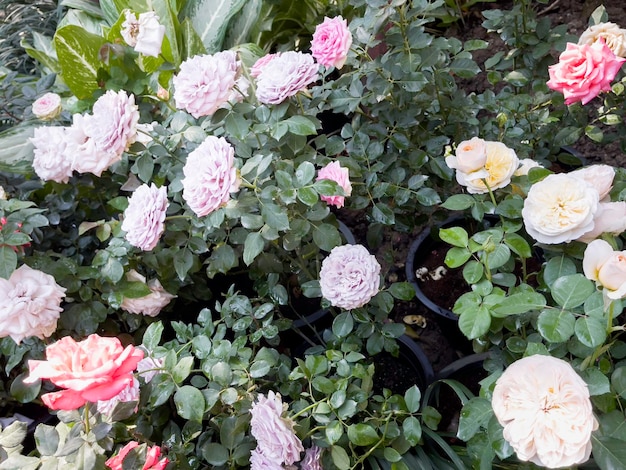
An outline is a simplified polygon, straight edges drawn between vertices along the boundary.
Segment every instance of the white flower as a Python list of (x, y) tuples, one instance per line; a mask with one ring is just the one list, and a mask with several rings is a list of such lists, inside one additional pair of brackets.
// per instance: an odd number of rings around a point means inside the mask
[(305, 54), (301, 52), (288, 51), (274, 57), (260, 69), (260, 73), (257, 78), (257, 88), (256, 92), (258, 100), (262, 103), (267, 104), (279, 104), (304, 89), (318, 78), (319, 66), (310, 54)]
[(595, 164), (597, 165), (592, 165), (569, 172), (569, 175), (578, 177), (582, 179), (592, 186), (598, 191), (600, 200), (607, 198), (612, 188), (615, 175), (615, 170), (612, 166), (601, 164)]
[(626, 201), (619, 201), (617, 202), (600, 202), (594, 218), (594, 225), (593, 229), (585, 233), (576, 239), (579, 241), (588, 243), (605, 233), (609, 233), (616, 236), (626, 231)]
[(487, 148), (486, 141), (477, 137), (473, 137), (472, 139), (463, 141), (458, 145), (454, 156), (452, 155), (446, 157), (446, 163), (449, 167), (465, 173), (471, 173), (476, 171), (483, 170), (487, 160)]
[[(158, 279), (153, 279), (146, 284), (152, 293), (145, 296), (137, 298), (132, 298), (124, 297), (120, 307), (130, 313), (136, 314), (140, 314), (153, 317), (159, 314), (162, 309), (169, 304), (172, 299), (177, 297), (164, 289)], [(127, 281), (146, 283), (146, 278), (132, 269), (126, 275)]]
[(135, 51), (149, 56), (158, 57), (161, 51), (161, 47), (165, 32), (165, 27), (159, 23), (159, 17), (153, 12), (149, 12), (141, 13), (138, 18), (132, 11), (126, 9), (125, 13), (125, 20), (122, 25), (121, 34), (124, 39), (130, 46), (134, 47)]
[(626, 251), (615, 251), (608, 242), (601, 240), (595, 240), (588, 244), (585, 250), (583, 260), (583, 270), (586, 277), (591, 280), (602, 286), (605, 294), (609, 299), (614, 300), (626, 297)]
[(608, 48), (617, 56), (626, 57), (626, 30), (611, 22), (606, 22), (593, 25), (586, 29), (581, 35), (577, 44), (586, 44), (590, 45), (600, 40), (604, 40)]
[(519, 166), (515, 172), (514, 171), (514, 176), (521, 176), (528, 175), (529, 170), (532, 168), (544, 168), (539, 163), (529, 158), (519, 160)]

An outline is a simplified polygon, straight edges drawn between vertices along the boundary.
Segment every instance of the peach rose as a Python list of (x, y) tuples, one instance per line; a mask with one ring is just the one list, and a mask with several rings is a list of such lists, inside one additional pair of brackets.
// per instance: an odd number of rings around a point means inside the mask
[(144, 355), (143, 351), (131, 345), (124, 348), (119, 339), (112, 337), (103, 337), (93, 334), (79, 342), (68, 336), (46, 347), (46, 360), (29, 360), (28, 364), (30, 373), (24, 383), (32, 383), (38, 379), (48, 379), (63, 390), (42, 395), (41, 399), (51, 410), (75, 410), (89, 402), (95, 403), (99, 400), (109, 400), (133, 382), (133, 372)]
[(592, 165), (569, 172), (570, 175), (578, 177), (584, 180), (598, 191), (600, 199), (601, 200), (605, 199), (609, 194), (612, 188), (615, 175), (615, 168), (609, 165), (597, 164), (596, 165)]
[[(165, 456), (162, 460), (158, 460), (161, 455), (161, 450), (159, 446), (152, 446), (147, 449), (145, 462), (141, 469), (142, 470), (164, 470), (169, 461)], [(112, 470), (123, 470), (123, 462), (129, 452), (138, 447), (139, 443), (135, 441), (131, 441), (120, 450), (117, 456), (112, 457), (105, 462), (105, 465)]]
[(465, 173), (471, 173), (476, 171), (483, 170), (487, 160), (487, 148), (486, 141), (478, 137), (474, 137), (469, 140), (463, 141), (458, 145), (454, 156), (448, 156), (446, 159), (446, 163), (449, 167)]
[(550, 468), (567, 467), (583, 463), (589, 459), (591, 452), (591, 433), (598, 428), (598, 423), (592, 412), (592, 406), (586, 384), (568, 362), (551, 356), (534, 355), (520, 359), (508, 367), (497, 381), (493, 391), (492, 404), (495, 416), (504, 428), (503, 437), (512, 446), (520, 460), (533, 462), (538, 465)]
[(600, 202), (596, 213), (594, 217), (594, 228), (577, 239), (579, 241), (587, 243), (599, 237), (605, 233), (610, 233), (616, 236), (626, 231), (626, 201), (621, 201), (617, 202)]
[(611, 22), (606, 22), (593, 25), (586, 29), (581, 35), (577, 44), (586, 44), (590, 45), (600, 41), (602, 38), (608, 48), (617, 56), (626, 57), (626, 30)]
[(626, 297), (626, 251), (615, 251), (608, 242), (600, 239), (590, 242), (584, 252), (583, 263), (583, 272), (587, 278), (594, 281), (603, 287), (604, 292), (608, 298), (614, 300)]

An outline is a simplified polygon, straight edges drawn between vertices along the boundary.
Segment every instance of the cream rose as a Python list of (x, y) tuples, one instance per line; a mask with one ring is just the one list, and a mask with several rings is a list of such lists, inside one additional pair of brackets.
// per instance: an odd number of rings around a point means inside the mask
[(446, 158), (446, 163), (449, 167), (465, 173), (470, 173), (484, 169), (484, 167), (487, 161), (487, 148), (486, 141), (478, 137), (474, 137), (469, 140), (463, 141), (458, 145), (454, 156), (451, 155)]
[(514, 176), (523, 176), (528, 175), (529, 170), (532, 168), (544, 168), (539, 163), (529, 158), (519, 160), (519, 166), (514, 173)]
[(592, 412), (592, 406), (586, 384), (568, 362), (551, 356), (533, 355), (521, 359), (509, 366), (497, 381), (493, 391), (492, 404), (495, 416), (503, 427), (503, 437), (512, 446), (520, 460), (533, 462), (538, 465), (550, 468), (567, 467), (583, 463), (589, 459), (592, 448), (590, 439), (592, 431), (598, 428), (598, 423)]
[(484, 164), (484, 170), (480, 170), (470, 173), (466, 173), (457, 169), (456, 174), (456, 178), (458, 183), (466, 187), (468, 192), (472, 194), (480, 194), (507, 186), (510, 182), (511, 178), (519, 165), (519, 160), (514, 150), (500, 142), (490, 141), (485, 141), (486, 151), (486, 160)]
[(615, 251), (608, 242), (599, 239), (591, 242), (587, 247), (584, 253), (583, 262), (583, 271), (586, 277), (591, 280), (602, 286), (607, 297), (613, 300), (626, 297), (626, 251)]
[(534, 239), (541, 243), (554, 244), (575, 240), (594, 228), (594, 219), (599, 203), (599, 195), (597, 190), (582, 179), (568, 174), (552, 174), (533, 185), (529, 191), (522, 210), (522, 216), (526, 230)]
[(615, 170), (612, 166), (601, 164), (592, 165), (570, 172), (569, 174), (583, 179), (584, 180), (598, 191), (600, 199), (605, 199), (609, 194), (612, 188), (615, 175)]
[(610, 50), (617, 56), (626, 57), (626, 29), (621, 28), (616, 24), (610, 22), (600, 23), (589, 27), (582, 33), (577, 44), (585, 44), (590, 45), (602, 39)]
[(626, 231), (626, 201), (620, 201), (618, 202), (600, 202), (594, 218), (594, 227), (591, 231), (587, 232), (576, 240), (588, 243), (605, 233), (610, 233), (616, 236)]

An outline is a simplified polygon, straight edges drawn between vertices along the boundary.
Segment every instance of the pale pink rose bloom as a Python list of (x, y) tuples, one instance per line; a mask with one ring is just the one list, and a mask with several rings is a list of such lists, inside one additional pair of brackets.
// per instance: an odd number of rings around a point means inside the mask
[(32, 112), (38, 119), (45, 120), (50, 120), (59, 116), (62, 110), (61, 101), (61, 97), (55, 93), (49, 92), (36, 100), (32, 105)]
[(271, 66), (264, 66), (261, 70), (260, 74), (257, 78), (257, 97), (260, 102), (264, 104), (280, 104), (288, 98), (303, 90), (310, 84), (316, 81), (318, 77), (318, 66), (311, 55), (293, 51), (288, 51), (275, 58), (271, 62)]
[(322, 295), (334, 306), (349, 310), (361, 307), (368, 303), (378, 292), (380, 287), (380, 276), (381, 266), (373, 255), (361, 244), (338, 246), (332, 249), (328, 256), (323, 260), (320, 271), (320, 284)]
[(184, 177), (182, 181), (183, 187), (183, 198), (194, 212), (199, 216), (204, 216), (218, 209), (227, 203), (230, 198), (230, 193), (237, 192), (239, 188), (240, 182), (235, 164), (233, 147), (222, 137), (209, 136), (196, 149), (189, 154), (183, 170)]
[(280, 394), (269, 391), (267, 396), (260, 393), (250, 409), (251, 417), (251, 433), (257, 442), (257, 450), (265, 457), (272, 459), (278, 464), (291, 465), (295, 462), (300, 460), (300, 454), (304, 449), (300, 440), (296, 435), (293, 428), (294, 423), (290, 418), (282, 416), (288, 406), (283, 404)]
[[(130, 384), (115, 396), (108, 400), (99, 400), (97, 403), (97, 411), (104, 415), (111, 416), (117, 404), (121, 402), (130, 402), (134, 401), (138, 402), (140, 397), (140, 387), (137, 379), (133, 379), (132, 383)], [(134, 410), (135, 414), (138, 410), (138, 404)]]
[(312, 37), (311, 46), (311, 53), (318, 63), (328, 67), (333, 67), (340, 69), (345, 63), (349, 51), (352, 44), (352, 37), (346, 21), (341, 15), (334, 18), (325, 17), (323, 23), (317, 25)]
[[(147, 449), (145, 461), (144, 465), (141, 468), (141, 470), (164, 470), (169, 462), (169, 460), (164, 456), (160, 461), (161, 453), (161, 448), (155, 445)], [(139, 443), (135, 441), (131, 441), (122, 448), (117, 455), (108, 459), (104, 464), (112, 470), (123, 470), (123, 462), (127, 455), (135, 448), (139, 447)]]
[(548, 67), (550, 78), (546, 86), (556, 91), (560, 91), (565, 96), (565, 104), (569, 105), (579, 101), (584, 105), (590, 101), (602, 92), (611, 90), (611, 83), (626, 59), (616, 56), (602, 39), (590, 45), (584, 44), (580, 45), (568, 43), (565, 51), (560, 54), (558, 63)]
[(92, 117), (86, 121), (86, 134), (93, 139), (95, 144), (98, 149), (115, 156), (118, 162), (123, 154), (137, 138), (137, 127), (139, 119), (139, 112), (132, 93), (130, 96), (123, 90), (116, 92), (109, 90), (97, 100), (93, 107)]
[(186, 60), (181, 64), (179, 72), (173, 79), (174, 91), (174, 97), (177, 108), (184, 109), (196, 118), (211, 115), (228, 102), (239, 75), (239, 64), (235, 51), (224, 51), (211, 55), (198, 55)]
[(164, 362), (164, 358), (155, 358), (151, 356), (145, 356), (137, 365), (137, 372), (140, 377), (142, 377), (145, 383), (149, 383), (155, 376), (161, 373), (163, 368)]
[(62, 311), (61, 305), (66, 289), (58, 285), (53, 276), (31, 268), (27, 265), (22, 265), (12, 273), (9, 279), (0, 278), (0, 297), (2, 301), (0, 305), (0, 337), (10, 336), (18, 345), (24, 338), (35, 336), (41, 339), (51, 336), (55, 332), (58, 320)]
[(606, 232), (616, 236), (626, 231), (626, 201), (620, 201), (618, 202), (600, 202), (594, 218), (594, 228), (577, 239), (579, 241), (587, 243), (599, 237)]
[(549, 175), (541, 181), (534, 184), (529, 191), (522, 210), (523, 221), (528, 234), (541, 243), (551, 244), (566, 243), (577, 239), (594, 228), (594, 221), (599, 204), (599, 195), (597, 190), (582, 179), (565, 173)]
[(250, 70), (250, 75), (254, 78), (258, 78), (262, 71), (268, 64), (281, 55), (278, 51), (277, 53), (273, 53), (267, 54), (257, 60)]
[(523, 176), (528, 175), (529, 170), (532, 168), (544, 168), (539, 163), (529, 158), (519, 160), (519, 166), (515, 172), (514, 171), (514, 176)]
[(601, 40), (601, 38), (616, 56), (626, 57), (626, 29), (621, 28), (616, 24), (609, 22), (589, 26), (582, 34), (579, 39), (578, 44), (588, 44), (590, 45)]
[(166, 212), (169, 205), (167, 197), (167, 187), (162, 185), (159, 189), (153, 182), (150, 186), (144, 184), (137, 188), (129, 199), (128, 206), (125, 210), (121, 229), (126, 232), (125, 237), (131, 245), (135, 246), (145, 251), (150, 251), (158, 244), (159, 240), (165, 229), (165, 223)]
[(117, 155), (102, 150), (96, 147), (95, 141), (87, 134), (86, 122), (94, 117), (88, 115), (74, 114), (73, 119), (73, 125), (66, 130), (67, 138), (67, 143), (65, 151), (66, 158), (71, 159), (72, 163), (72, 169), (80, 173), (91, 173), (97, 176), (101, 176), (102, 172), (118, 160)]
[(487, 160), (487, 144), (485, 140), (477, 137), (474, 137), (469, 140), (463, 141), (457, 146), (454, 157), (451, 155), (446, 158), (446, 163), (449, 167), (465, 173), (470, 173), (483, 170)]
[(313, 445), (312, 447), (306, 449), (305, 455), (302, 461), (301, 466), (301, 470), (323, 470), (321, 463), (321, 448), (317, 446)]
[(278, 462), (273, 457), (264, 455), (258, 448), (251, 450), (250, 461), (250, 470), (285, 470), (282, 464)]
[(615, 251), (608, 242), (600, 239), (590, 242), (585, 250), (583, 260), (583, 271), (586, 277), (591, 280), (602, 286), (605, 294), (609, 299), (614, 300), (626, 297), (626, 251)]
[[(129, 313), (140, 314), (152, 317), (157, 316), (163, 308), (169, 304), (176, 296), (166, 291), (157, 278), (148, 281), (147, 285), (151, 293), (145, 296), (137, 298), (132, 298), (124, 297), (120, 307)], [(126, 275), (127, 281), (146, 283), (146, 278), (132, 268)]]
[(598, 428), (598, 423), (592, 412), (592, 407), (586, 383), (575, 371), (568, 362), (551, 356), (534, 355), (520, 359), (508, 367), (496, 382), (492, 398), (492, 405), (496, 418), (504, 428), (503, 437), (512, 446), (520, 460), (527, 461), (549, 468), (567, 467), (583, 463), (589, 459), (591, 451), (591, 433)]
[(72, 160), (66, 151), (67, 139), (67, 128), (63, 127), (39, 127), (34, 130), (34, 135), (30, 140), (34, 147), (33, 152), (34, 156), (32, 164), (35, 172), (43, 181), (51, 180), (60, 183), (67, 183), (72, 175)]
[(456, 172), (456, 178), (458, 183), (466, 187), (468, 193), (473, 194), (482, 194), (487, 193), (489, 189), (493, 190), (505, 187), (510, 183), (511, 179), (519, 165), (519, 160), (514, 150), (500, 142), (490, 141), (485, 141), (486, 151), (487, 157), (483, 168), (469, 173), (458, 170)]
[(319, 170), (318, 175), (316, 179), (317, 181), (325, 179), (334, 181), (343, 188), (344, 195), (327, 196), (321, 195), (320, 199), (324, 201), (328, 204), (333, 205), (339, 208), (344, 206), (345, 197), (350, 196), (351, 195), (352, 187), (349, 178), (349, 172), (348, 168), (342, 168), (338, 162), (334, 161)]
[(121, 34), (127, 44), (133, 47), (135, 51), (149, 56), (158, 57), (161, 51), (161, 47), (165, 32), (165, 27), (159, 23), (159, 16), (152, 12), (147, 12), (141, 13), (138, 18), (131, 10), (125, 10), (125, 20), (122, 25)]
[(615, 175), (615, 169), (611, 166), (603, 164), (596, 164), (569, 172), (570, 175), (581, 178), (594, 187), (595, 187), (599, 194), (600, 200), (605, 199), (609, 194), (612, 188)]

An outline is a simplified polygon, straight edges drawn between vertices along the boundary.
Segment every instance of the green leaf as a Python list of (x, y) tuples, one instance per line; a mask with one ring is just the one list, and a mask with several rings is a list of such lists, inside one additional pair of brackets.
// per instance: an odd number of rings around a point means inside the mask
[(313, 206), (317, 203), (319, 199), (318, 194), (313, 188), (309, 187), (297, 188), (297, 196), (299, 200), (308, 206)]
[(350, 312), (342, 312), (333, 320), (332, 329), (333, 333), (339, 338), (344, 337), (351, 333), (353, 329), (354, 323), (353, 317)]
[(149, 402), (150, 406), (154, 408), (161, 405), (169, 400), (176, 387), (175, 383), (171, 379), (168, 374), (157, 374), (149, 384), (150, 389)]
[(164, 328), (163, 324), (159, 321), (152, 323), (146, 328), (143, 337), (142, 344), (148, 351), (152, 351), (159, 345)]
[(206, 49), (200, 37), (194, 28), (189, 18), (187, 16), (181, 25), (183, 41), (183, 46), (182, 59), (185, 60), (196, 55), (202, 55), (206, 53)]
[(491, 324), (491, 317), (489, 312), (486, 307), (481, 306), (473, 310), (466, 310), (460, 315), (458, 323), (459, 328), (464, 335), (469, 339), (475, 339), (487, 333)]
[(376, 442), (379, 438), (378, 434), (375, 429), (371, 426), (367, 424), (363, 423), (356, 423), (348, 426), (347, 430), (347, 434), (350, 442), (358, 446), (367, 446), (372, 444)]
[(335, 226), (327, 223), (323, 223), (313, 229), (313, 239), (316, 245), (321, 249), (327, 251), (331, 251), (333, 248), (342, 244), (341, 235)]
[(577, 319), (575, 325), (575, 332), (576, 336), (581, 343), (588, 347), (595, 348), (603, 344), (607, 336), (605, 322), (600, 318), (592, 316), (582, 316)]
[(265, 241), (262, 236), (259, 232), (250, 232), (246, 237), (244, 244), (243, 259), (244, 263), (249, 266), (259, 254), (263, 252), (265, 245)]
[(493, 414), (493, 412), (490, 401), (481, 397), (473, 397), (462, 408), (459, 421), (459, 425), (457, 433), (457, 437), (463, 441), (467, 441), (477, 433), (481, 427), (486, 427)]
[(529, 244), (523, 237), (516, 233), (507, 233), (504, 237), (504, 241), (509, 248), (516, 254), (523, 258), (530, 258), (532, 255), (531, 248)]
[(228, 28), (231, 18), (245, 5), (245, 0), (197, 0), (192, 2), (187, 2), (184, 14), (190, 18), (191, 22), (208, 53), (212, 54), (222, 50), (222, 44)]
[(534, 310), (542, 309), (546, 304), (546, 299), (539, 293), (532, 291), (523, 291), (503, 298), (492, 311), (492, 315), (495, 317), (504, 317), (510, 315), (525, 313)]
[(475, 284), (481, 280), (484, 273), (484, 269), (482, 263), (474, 260), (470, 260), (463, 268), (463, 276), (465, 280), (468, 284)]
[(421, 425), (418, 419), (413, 416), (409, 416), (404, 420), (402, 424), (403, 434), (405, 438), (410, 444), (414, 446), (419, 444), (422, 434), (422, 430)]
[(303, 186), (308, 184), (312, 181), (315, 176), (315, 166), (311, 162), (305, 161), (298, 166), (295, 173), (296, 180), (299, 186)]
[(99, 55), (100, 48), (106, 43), (104, 38), (88, 32), (82, 28), (74, 25), (68, 25), (57, 30), (54, 37), (54, 43), (62, 72), (61, 77), (75, 96), (81, 99), (88, 99), (99, 88), (98, 81), (98, 70), (101, 66)]
[(284, 121), (288, 126), (290, 132), (297, 135), (307, 136), (310, 135), (315, 135), (317, 132), (315, 123), (308, 118), (300, 115), (296, 115), (291, 117)]
[(220, 467), (227, 463), (229, 459), (229, 453), (226, 447), (219, 443), (213, 442), (206, 442), (202, 447), (202, 454), (204, 458), (210, 465)]
[(550, 259), (546, 264), (543, 275), (545, 283), (551, 286), (558, 278), (576, 273), (577, 269), (575, 263), (569, 258), (564, 256), (561, 256)]
[(471, 252), (466, 248), (452, 247), (446, 254), (444, 261), (446, 265), (451, 268), (456, 268), (461, 266), (467, 262), (471, 256)]
[(451, 196), (446, 200), (440, 205), (449, 210), (463, 210), (467, 209), (475, 204), (475, 200), (472, 196), (464, 194), (459, 194)]
[(180, 359), (175, 367), (172, 371), (172, 379), (178, 384), (182, 383), (189, 375), (193, 366), (194, 362), (194, 356), (187, 356)]
[(9, 246), (0, 246), (0, 278), (8, 279), (15, 270), (17, 266), (17, 255), (13, 249)]
[(262, 205), (261, 211), (263, 219), (268, 226), (277, 230), (288, 230), (290, 225), (289, 224), (288, 214), (284, 208), (275, 204), (271, 203), (267, 203)]
[(414, 385), (405, 392), (404, 397), (407, 408), (410, 413), (414, 413), (418, 411), (421, 401), (421, 393), (417, 385)]
[(12, 173), (19, 173), (21, 174), (32, 173), (33, 145), (29, 139), (33, 137), (35, 127), (29, 124), (21, 124), (8, 129), (0, 134), (0, 171)]
[(173, 258), (174, 266), (176, 273), (182, 282), (186, 277), (193, 264), (193, 253), (188, 249), (184, 248), (175, 252)]
[(570, 309), (582, 305), (585, 301), (595, 290), (595, 285), (582, 274), (578, 273), (560, 277), (555, 280), (551, 287), (554, 300), (565, 309)]
[(546, 340), (555, 343), (559, 343), (567, 341), (574, 333), (575, 319), (574, 315), (568, 311), (555, 309), (546, 309), (541, 312), (538, 318), (537, 326), (540, 333)]
[(608, 378), (596, 367), (589, 367), (581, 373), (582, 377), (586, 382), (591, 396), (596, 396), (605, 394), (610, 393), (610, 383)]
[(411, 283), (407, 282), (395, 282), (389, 286), (388, 292), (396, 299), (410, 301), (415, 297), (415, 290)]
[(348, 455), (346, 450), (342, 446), (333, 445), (331, 448), (331, 454), (332, 460), (334, 464), (338, 470), (348, 470), (351, 466), (350, 462), (350, 458)]
[(626, 468), (626, 446), (624, 445), (624, 441), (608, 437), (599, 436), (594, 433), (591, 435), (592, 451), (595, 462), (603, 470)]
[(174, 398), (174, 402), (176, 406), (176, 411), (182, 418), (193, 421), (201, 422), (203, 417), (205, 405), (205, 400), (201, 391), (190, 385), (184, 385), (176, 391)]
[(388, 205), (381, 203), (376, 203), (372, 209), (372, 216), (374, 221), (386, 225), (393, 225), (395, 222), (395, 216), (393, 212)]
[(34, 383), (30, 384), (26, 384), (22, 381), (27, 378), (29, 374), (28, 372), (24, 372), (13, 379), (11, 383), (10, 390), (11, 396), (21, 403), (28, 403), (34, 400), (39, 394), (41, 387), (41, 380), (38, 380)]
[(447, 243), (451, 245), (456, 247), (463, 248), (467, 247), (469, 243), (469, 237), (467, 232), (464, 228), (460, 227), (452, 227), (450, 228), (443, 228), (439, 230), (439, 235), (442, 240)]
[(480, 68), (473, 59), (465, 58), (460, 58), (458, 59), (454, 59), (450, 65), (450, 71), (455, 74), (462, 78), (473, 78), (481, 72)]

